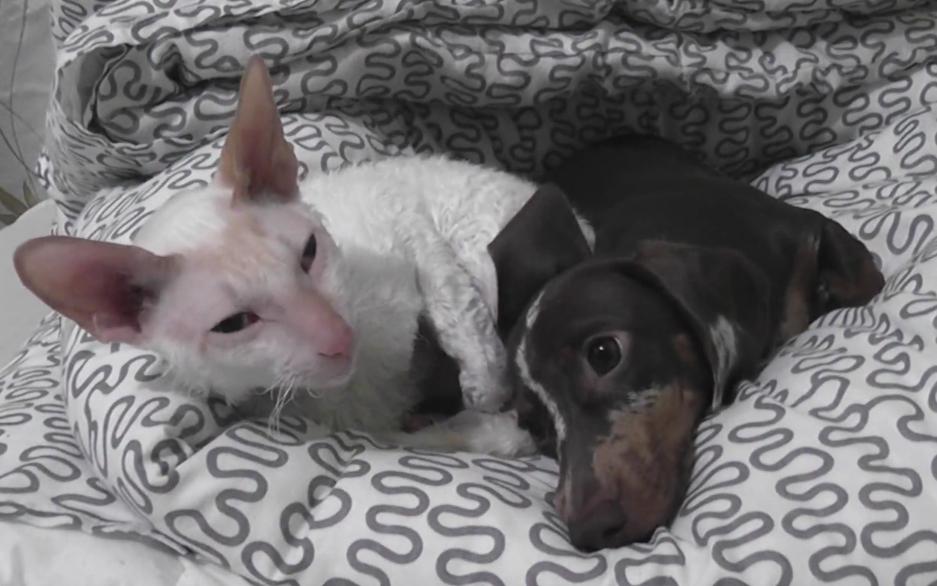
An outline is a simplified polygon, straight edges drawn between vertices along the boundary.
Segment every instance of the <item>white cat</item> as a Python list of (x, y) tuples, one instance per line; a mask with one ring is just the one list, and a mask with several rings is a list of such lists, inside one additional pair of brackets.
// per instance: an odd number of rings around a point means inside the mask
[[(238, 109), (225, 143), (212, 186), (176, 195), (152, 215), (129, 246), (65, 237), (42, 237), (23, 244), (14, 257), (21, 280), (42, 300), (103, 342), (120, 342), (155, 351), (167, 360), (178, 380), (192, 390), (216, 392), (236, 404), (255, 400), (257, 389), (275, 389), (276, 402), (331, 427), (363, 429), (409, 445), (443, 449), (466, 449), (507, 455), (533, 451), (529, 436), (517, 428), (510, 414), (482, 413), (496, 410), (505, 398), (504, 351), (495, 331), (497, 297), (494, 268), (485, 247), (535, 190), (534, 184), (506, 173), (439, 157), (398, 157), (297, 181), (298, 162), (283, 133), (266, 67), (260, 58), (251, 59), (242, 81)], [(464, 411), (448, 422), (410, 434), (398, 434), (404, 418), (420, 399), (409, 368), (420, 314), (428, 316), (443, 350), (456, 360), (466, 404), (478, 410)]]

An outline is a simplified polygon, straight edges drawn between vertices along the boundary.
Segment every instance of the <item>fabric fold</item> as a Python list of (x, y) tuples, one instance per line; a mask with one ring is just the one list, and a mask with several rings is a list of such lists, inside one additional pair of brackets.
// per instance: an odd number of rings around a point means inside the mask
[(931, 468), (935, 352), (933, 291), (937, 206), (937, 5), (910, 0), (866, 2), (763, 0), (740, 2), (528, 0), (518, 2), (296, 1), (264, 2), (55, 0), (52, 20), (59, 64), (42, 173), (63, 214), (57, 231), (126, 243), (150, 214), (175, 194), (209, 182), (234, 108), (239, 77), (250, 54), (261, 53), (270, 64), (287, 137), (296, 149), (304, 175), (327, 172), (350, 162), (414, 153), (443, 153), (537, 178), (575, 149), (612, 134), (639, 132), (665, 136), (782, 199), (830, 215), (865, 242), (883, 265), (887, 288), (869, 307), (832, 312), (785, 346), (757, 378), (744, 384), (738, 403), (706, 420), (697, 437), (697, 458), (687, 499), (672, 526), (659, 529), (648, 544), (591, 554), (576, 552), (549, 503), (556, 480), (556, 464), (545, 458), (506, 460), (471, 454), (435, 454), (391, 449), (356, 431), (328, 434), (306, 421), (289, 419), (275, 432), (262, 421), (245, 421), (224, 404), (177, 392), (154, 355), (127, 347), (103, 345), (51, 318), (0, 376), (0, 518), (145, 541), (209, 561), (257, 583), (639, 583), (655, 578), (686, 584), (724, 580), (763, 584), (797, 584), (870, 577), (883, 584), (932, 581), (937, 542), (930, 529), (937, 483)]

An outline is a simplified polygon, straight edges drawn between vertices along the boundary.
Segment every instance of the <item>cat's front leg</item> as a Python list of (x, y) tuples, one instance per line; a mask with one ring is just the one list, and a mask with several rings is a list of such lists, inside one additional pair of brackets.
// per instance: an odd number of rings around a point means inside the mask
[(494, 312), (484, 300), (484, 292), (469, 272), (465, 270), (451, 247), (430, 228), (414, 241), (413, 252), (417, 267), (418, 285), (424, 298), (426, 313), (437, 335), (440, 346), (459, 366), (459, 381), (465, 403), (469, 408), (491, 412), (498, 411), (508, 396), (506, 353), (496, 329)]

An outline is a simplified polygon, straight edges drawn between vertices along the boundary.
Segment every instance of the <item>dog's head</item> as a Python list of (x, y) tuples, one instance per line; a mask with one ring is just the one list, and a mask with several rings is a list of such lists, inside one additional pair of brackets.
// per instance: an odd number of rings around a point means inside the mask
[(692, 445), (695, 428), (710, 406), (720, 405), (730, 383), (754, 370), (767, 351), (775, 326), (769, 307), (769, 278), (742, 255), (729, 250), (647, 241), (628, 257), (591, 256), (565, 196), (549, 185), (539, 190), (489, 247), (499, 278), (499, 326), (506, 333), (520, 424), (533, 433), (544, 453), (557, 456), (562, 470), (554, 504), (569, 527), (572, 542), (583, 550), (619, 546), (648, 538), (657, 526), (669, 523), (685, 493), (692, 460)]

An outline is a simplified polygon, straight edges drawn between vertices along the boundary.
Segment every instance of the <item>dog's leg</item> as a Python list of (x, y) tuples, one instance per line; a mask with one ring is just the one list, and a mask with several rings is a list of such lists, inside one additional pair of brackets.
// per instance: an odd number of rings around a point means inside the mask
[(403, 432), (380, 434), (379, 439), (405, 447), (443, 451), (465, 451), (505, 457), (511, 457), (536, 454), (536, 447), (532, 437), (518, 426), (516, 413), (512, 412), (494, 413), (467, 410), (461, 412), (449, 419), (429, 426), (412, 433)]

